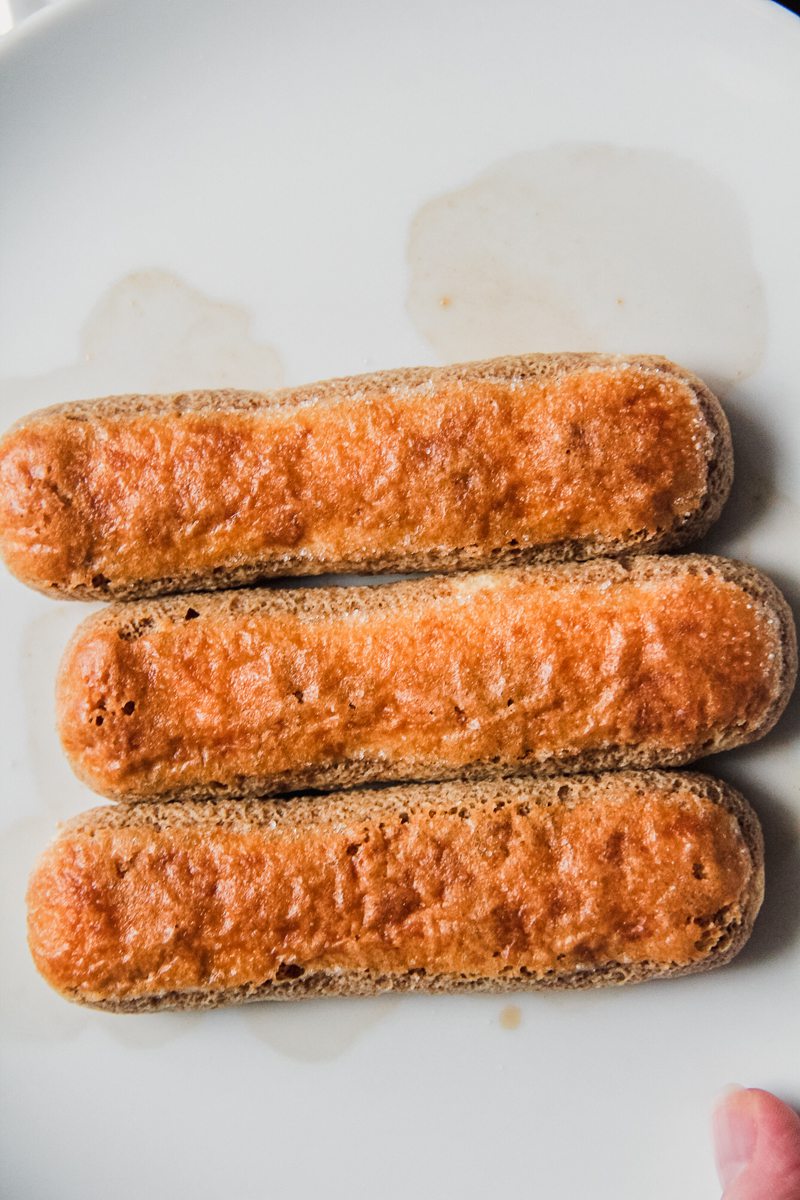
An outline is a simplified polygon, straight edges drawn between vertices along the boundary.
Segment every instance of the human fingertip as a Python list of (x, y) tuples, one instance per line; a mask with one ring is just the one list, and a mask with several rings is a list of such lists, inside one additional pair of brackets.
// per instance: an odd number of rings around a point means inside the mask
[(722, 1188), (728, 1188), (747, 1167), (754, 1155), (757, 1135), (757, 1127), (749, 1089), (735, 1087), (725, 1090), (718, 1100), (713, 1116), (713, 1130), (717, 1170)]

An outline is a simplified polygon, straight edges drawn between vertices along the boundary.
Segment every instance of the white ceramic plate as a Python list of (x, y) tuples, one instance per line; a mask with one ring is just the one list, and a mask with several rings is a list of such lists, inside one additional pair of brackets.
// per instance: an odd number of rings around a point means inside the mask
[[(767, 0), (506, 0), (272, 3), (255, 0), (82, 0), (34, 20), (0, 44), (0, 232), (2, 424), (43, 403), (117, 391), (229, 384), (258, 387), (374, 368), (537, 348), (662, 351), (703, 374), (722, 391), (732, 418), (739, 471), (734, 498), (710, 545), (772, 571), (794, 600), (799, 596), (800, 406), (797, 113), (800, 109), (800, 24)], [(706, 1123), (714, 1095), (730, 1080), (762, 1085), (799, 1098), (797, 992), (800, 977), (798, 705), (762, 745), (710, 764), (752, 796), (766, 824), (769, 894), (750, 946), (733, 966), (713, 975), (615, 992), (517, 997), (518, 1028), (505, 997), (409, 998), (250, 1008), (200, 1015), (116, 1017), (67, 1006), (36, 977), (23, 943), (25, 875), (58, 820), (95, 802), (64, 765), (53, 730), (52, 678), (65, 640), (85, 609), (44, 599), (1, 579), (0, 724), (2, 731), (2, 1156), (6, 1195), (21, 1200), (133, 1197), (253, 1200), (285, 1191), (302, 1197), (529, 1196), (665, 1200), (716, 1195)]]

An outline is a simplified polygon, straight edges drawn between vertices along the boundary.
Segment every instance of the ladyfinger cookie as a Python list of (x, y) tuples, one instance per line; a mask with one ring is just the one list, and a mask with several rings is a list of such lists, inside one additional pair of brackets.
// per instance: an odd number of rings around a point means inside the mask
[(717, 517), (731, 485), (732, 461), (729, 427), (716, 399), (698, 378), (662, 358), (563, 354), (514, 357), (461, 365), (384, 372), (262, 394), (222, 391), (160, 396), (134, 395), (63, 405), (36, 413), (17, 424), (0, 443), (0, 551), (9, 567), (24, 583), (53, 594), (82, 598), (126, 598), (237, 586), (273, 576), (472, 568), (521, 561), (558, 561), (674, 548), (703, 533)]
[(77, 774), (99, 793), (121, 800), (156, 800), (273, 794), (307, 788), (329, 789), (379, 780), (427, 780), (681, 764), (758, 738), (771, 728), (786, 703), (796, 672), (796, 639), (789, 608), (773, 584), (752, 568), (716, 557), (638, 557), (628, 560), (505, 569), (366, 587), (235, 591), (108, 606), (80, 625), (64, 656), (57, 687), (61, 740)]
[(371, 994), (388, 990), (438, 991), (579, 988), (687, 974), (719, 966), (733, 956), (749, 936), (764, 891), (761, 829), (747, 802), (731, 788), (706, 776), (663, 772), (620, 772), (597, 776), (425, 785), (293, 800), (123, 806), (89, 811), (69, 823), (38, 863), (28, 888), (29, 941), (37, 967), (51, 985), (71, 1000), (119, 1012), (208, 1007), (262, 999), (290, 999), (321, 994)]

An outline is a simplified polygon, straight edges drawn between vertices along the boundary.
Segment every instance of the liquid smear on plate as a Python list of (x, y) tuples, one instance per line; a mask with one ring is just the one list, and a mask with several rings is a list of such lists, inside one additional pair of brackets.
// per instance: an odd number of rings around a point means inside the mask
[(300, 1062), (319, 1063), (335, 1060), (361, 1037), (367, 1030), (382, 1021), (400, 1002), (400, 996), (386, 994), (367, 998), (323, 998), (292, 1002), (268, 1002), (245, 1006), (240, 1014), (250, 1031), (260, 1040), (282, 1055)]
[[(157, 270), (134, 272), (114, 284), (96, 303), (82, 328), (77, 361), (42, 375), (0, 380), (0, 412), (4, 428), (19, 416), (49, 404), (125, 392), (165, 392), (206, 386), (264, 389), (281, 385), (283, 371), (278, 351), (254, 338), (246, 310), (210, 298), (172, 274)], [(63, 1003), (35, 976), (25, 940), (24, 897), (27, 877), (35, 859), (54, 835), (57, 823), (97, 802), (72, 776), (58, 746), (52, 718), (52, 682), (60, 654), (74, 627), (90, 610), (85, 606), (55, 605), (28, 623), (18, 657), (19, 691), (25, 705), (30, 741), (27, 747), (40, 814), (10, 828), (0, 839), (0, 860), (19, 902), (0, 927), (0, 948), (5, 962), (17, 963), (4, 1015), (20, 1038), (48, 1041), (76, 1036), (88, 1022), (102, 1023), (113, 1039), (139, 1047), (158, 1047), (197, 1026), (192, 1015), (158, 1014), (125, 1019), (94, 1013)]]
[(78, 361), (39, 376), (0, 380), (0, 401), (4, 425), (36, 408), (66, 401), (133, 392), (168, 392), (204, 388), (238, 388), (261, 390), (279, 387), (284, 372), (278, 351), (253, 337), (251, 318), (245, 309), (210, 298), (174, 275), (157, 269), (128, 274), (103, 294), (89, 314), (81, 332)]
[[(151, 269), (130, 274), (111, 287), (94, 306), (82, 330), (78, 361), (40, 376), (0, 380), (0, 404), (4, 426), (36, 408), (67, 401), (128, 392), (164, 392), (209, 387), (264, 390), (280, 386), (284, 372), (278, 351), (254, 338), (247, 310), (212, 299), (170, 273)], [(0, 855), (20, 903), (0, 926), (0, 949), (4, 960), (18, 963), (5, 1017), (13, 1023), (17, 1036), (37, 1041), (70, 1039), (90, 1024), (103, 1027), (112, 1040), (139, 1049), (156, 1048), (201, 1028), (215, 1014), (167, 1013), (120, 1017), (65, 1004), (35, 974), (26, 945), (23, 903), (27, 876), (36, 858), (54, 835), (56, 824), (96, 802), (73, 777), (58, 748), (51, 712), (52, 680), (60, 654), (74, 626), (94, 607), (53, 604), (52, 609), (29, 622), (19, 657), (20, 689), (26, 705), (35, 790), (41, 814), (12, 828), (0, 840)], [(308, 1062), (333, 1060), (389, 1013), (398, 1001), (392, 996), (365, 1000), (312, 1001), (298, 1005), (255, 1004), (229, 1016), (237, 1026), (287, 1057)]]
[(618, 148), (594, 144), (565, 144), (528, 152), (496, 164), (466, 185), (427, 202), (412, 221), (408, 250), (410, 277), (407, 307), (415, 326), (445, 361), (529, 352), (584, 351), (663, 354), (692, 369), (720, 391), (751, 375), (763, 357), (767, 326), (764, 292), (752, 259), (748, 224), (733, 189), (691, 161), (659, 151)]
[[(250, 315), (244, 309), (210, 298), (172, 274), (157, 269), (132, 273), (114, 284), (97, 302), (83, 326), (78, 361), (40, 376), (0, 380), (0, 411), (4, 427), (30, 411), (54, 403), (129, 392), (167, 392), (211, 387), (267, 390), (281, 385), (284, 370), (277, 350), (253, 337)], [(19, 661), (20, 689), (25, 701), (39, 815), (12, 828), (0, 839), (0, 854), (20, 900), (9, 920), (0, 925), (0, 947), (4, 960), (18, 963), (5, 1019), (12, 1021), (17, 1035), (35, 1041), (72, 1038), (90, 1023), (103, 1026), (111, 1039), (136, 1048), (155, 1048), (195, 1030), (214, 1015), (168, 1013), (122, 1018), (67, 1005), (36, 978), (26, 945), (23, 901), (26, 879), (36, 857), (54, 835), (56, 824), (96, 802), (71, 774), (58, 748), (51, 712), (52, 680), (61, 651), (74, 627), (92, 608), (57, 604), (31, 621), (24, 637)], [(303, 1061), (329, 1061), (343, 1052), (396, 1005), (396, 998), (380, 997), (369, 1000), (314, 1002), (297, 1005), (256, 1004), (230, 1016), (237, 1025), (286, 1056)]]

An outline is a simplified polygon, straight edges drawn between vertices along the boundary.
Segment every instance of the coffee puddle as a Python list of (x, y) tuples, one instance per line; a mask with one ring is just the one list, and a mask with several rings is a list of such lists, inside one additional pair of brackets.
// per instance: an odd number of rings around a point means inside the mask
[(763, 288), (753, 262), (747, 222), (733, 189), (692, 161), (655, 150), (622, 149), (598, 144), (563, 144), (522, 154), (490, 167), (471, 182), (428, 202), (413, 219), (408, 246), (410, 274), (407, 308), (415, 327), (445, 361), (527, 352), (596, 351), (663, 354), (698, 372), (714, 388), (724, 389), (753, 373), (763, 356), (768, 328)]

